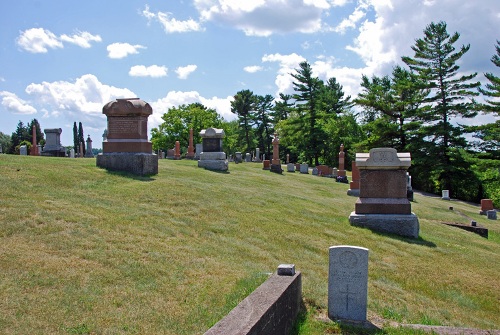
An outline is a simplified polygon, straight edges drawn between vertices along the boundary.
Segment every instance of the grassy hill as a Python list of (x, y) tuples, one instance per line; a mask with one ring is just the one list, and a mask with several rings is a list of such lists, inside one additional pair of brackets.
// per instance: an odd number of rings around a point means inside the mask
[[(0, 155), (0, 334), (200, 334), (212, 326), (273, 272), (280, 263), (294, 263), (303, 276), (303, 296), (309, 311), (299, 330), (300, 334), (322, 334), (342, 331), (334, 324), (321, 321), (326, 316), (328, 275), (328, 248), (333, 245), (354, 245), (369, 248), (369, 317), (398, 322), (500, 329), (500, 221), (491, 221), (478, 214), (478, 207), (463, 203), (416, 195), (412, 208), (420, 221), (420, 238), (414, 241), (350, 226), (347, 220), (357, 198), (346, 196), (348, 185), (337, 183), (332, 179), (294, 173), (274, 174), (261, 169), (261, 163), (230, 164), (229, 173), (217, 173), (198, 168), (195, 161), (159, 160), (159, 175), (151, 177), (137, 177), (96, 168), (94, 159), (72, 159)], [(489, 239), (440, 223), (445, 222), (469, 223), (470, 217), (491, 230)], [(398, 332), (386, 323), (385, 331)]]

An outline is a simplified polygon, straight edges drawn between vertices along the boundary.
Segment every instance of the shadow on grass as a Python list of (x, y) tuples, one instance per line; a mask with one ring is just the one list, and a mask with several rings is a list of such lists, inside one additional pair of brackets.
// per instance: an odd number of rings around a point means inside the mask
[(149, 176), (148, 175), (142, 176), (133, 174), (129, 172), (120, 171), (108, 170), (107, 169), (107, 173), (111, 175), (124, 177), (140, 181), (144, 181), (146, 182), (153, 181), (156, 179)]
[(390, 233), (386, 233), (378, 231), (368, 228), (369, 229), (374, 233), (378, 235), (392, 238), (406, 243), (420, 245), (432, 248), (436, 248), (437, 246), (436, 244), (430, 241), (428, 241), (419, 236), (417, 239), (413, 238), (405, 237), (398, 235)]
[(212, 170), (204, 168), (205, 171), (207, 171), (220, 174), (230, 174), (230, 172), (228, 170), (224, 171), (216, 170)]

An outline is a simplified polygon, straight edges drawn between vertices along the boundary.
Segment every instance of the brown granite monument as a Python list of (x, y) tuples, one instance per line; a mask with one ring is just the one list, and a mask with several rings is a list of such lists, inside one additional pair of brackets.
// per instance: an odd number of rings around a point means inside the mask
[(338, 176), (340, 177), (344, 177), (346, 176), (345, 165), (345, 159), (344, 146), (342, 143), (340, 147), (339, 157)]
[(31, 150), (30, 155), (34, 156), (38, 156), (39, 155), (38, 150), (36, 132), (36, 127), (34, 124), (32, 127), (32, 146)]
[(367, 153), (356, 153), (356, 164), (360, 172), (359, 191), (359, 197), (355, 205), (355, 210), (349, 217), (350, 225), (365, 227), (378, 231), (397, 234), (403, 236), (417, 238), (419, 233), (419, 225), (418, 218), (411, 211), (411, 204), (407, 197), (407, 181), (406, 172), (412, 163), (410, 153), (398, 153), (394, 148), (376, 148)]
[(139, 175), (152, 175), (158, 173), (158, 156), (152, 153), (152, 143), (148, 141), (147, 124), (148, 117), (152, 114), (152, 109), (150, 105), (144, 101), (138, 98), (132, 98), (128, 99), (117, 99), (109, 102), (103, 106), (103, 112), (107, 117), (107, 138), (103, 142), (103, 153), (98, 155), (96, 162), (97, 166), (111, 170), (124, 171)]
[(281, 164), (279, 156), (279, 139), (277, 133), (274, 133), (274, 138), (272, 142), (273, 146), (273, 154), (271, 162), (270, 170), (271, 172), (280, 173), (280, 175), (283, 171), (281, 167)]
[(190, 129), (188, 147), (188, 151), (186, 155), (186, 159), (194, 159), (195, 155), (194, 151), (193, 138), (193, 130), (192, 128)]
[(359, 196), (359, 183), (360, 175), (359, 170), (356, 165), (356, 161), (351, 163), (352, 167), (352, 172), (350, 186), (349, 190), (347, 191), (347, 195), (354, 196)]

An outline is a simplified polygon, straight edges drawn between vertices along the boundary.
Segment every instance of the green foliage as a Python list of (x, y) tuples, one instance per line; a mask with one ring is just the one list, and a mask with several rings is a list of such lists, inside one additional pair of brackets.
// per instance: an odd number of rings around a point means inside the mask
[(2, 153), (7, 153), (10, 148), (11, 148), (12, 144), (11, 136), (8, 135), (3, 133), (4, 132), (0, 132), (0, 146), (2, 150)]
[(82, 123), (80, 122), (79, 121), (78, 130), (78, 136), (77, 134), (78, 142), (77, 152), (79, 152), (80, 145), (81, 143), (82, 150), (83, 152), (79, 154), (82, 154), (84, 157), (86, 152), (85, 140)]
[(9, 153), (14, 153), (19, 154), (19, 147), (23, 141), (29, 142), (31, 148), (32, 136), (32, 130), (33, 124), (36, 129), (37, 143), (44, 144), (44, 135), (41, 130), (41, 127), (37, 119), (34, 119), (25, 126), (23, 122), (19, 121), (15, 132), (13, 132), (10, 138), (10, 147), (4, 152)]
[(167, 112), (163, 114), (162, 119), (164, 122), (157, 128), (151, 129), (151, 140), (154, 150), (161, 150), (165, 151), (174, 148), (176, 140), (180, 142), (180, 148), (186, 148), (189, 144), (189, 135), (190, 129), (193, 129), (193, 143), (201, 143), (200, 131), (209, 127), (220, 128), (223, 120), (214, 109), (208, 108), (199, 103), (192, 103), (188, 105), (182, 105), (178, 107), (169, 108)]
[(252, 91), (248, 90), (242, 90), (237, 92), (234, 99), (231, 103), (231, 112), (237, 115), (239, 124), (240, 134), (240, 143), (245, 143), (241, 145), (241, 152), (248, 152), (255, 147), (253, 132), (251, 128), (254, 122), (254, 113), (256, 106), (257, 102), (257, 98)]

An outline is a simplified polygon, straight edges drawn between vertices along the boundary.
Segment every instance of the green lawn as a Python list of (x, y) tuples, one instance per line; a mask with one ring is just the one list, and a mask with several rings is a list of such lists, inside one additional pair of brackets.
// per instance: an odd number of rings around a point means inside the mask
[[(349, 332), (333, 323), (325, 323), (328, 287), (328, 248), (333, 245), (356, 245), (370, 249), (368, 305), (368, 317), (387, 320), (383, 331), (389, 333), (408, 333), (394, 328), (390, 322), (500, 329), (500, 221), (491, 221), (479, 215), (479, 208), (463, 203), (416, 195), (412, 208), (420, 221), (420, 239), (413, 240), (382, 234), (350, 226), (347, 220), (357, 198), (346, 196), (348, 185), (337, 183), (332, 179), (294, 173), (272, 174), (257, 163), (230, 164), (229, 173), (217, 173), (198, 168), (195, 161), (160, 160), (158, 176), (140, 177), (95, 168), (95, 159), (73, 159), (0, 155), (0, 334), (200, 334), (212, 326), (272, 273), (280, 263), (294, 263), (303, 276), (303, 298), (308, 310), (297, 330), (301, 334), (325, 334)], [(466, 215), (490, 230), (490, 239), (439, 223), (444, 222), (470, 223)]]

